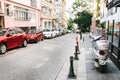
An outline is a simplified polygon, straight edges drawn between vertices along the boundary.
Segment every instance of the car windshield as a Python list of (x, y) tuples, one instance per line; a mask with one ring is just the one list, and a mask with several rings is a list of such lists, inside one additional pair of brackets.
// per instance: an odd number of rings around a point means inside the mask
[(48, 29), (45, 29), (44, 32), (50, 32), (52, 30)]
[(36, 33), (36, 29), (29, 29), (28, 34), (32, 34)]
[(0, 29), (0, 36), (3, 36), (7, 30), (6, 29), (2, 29), (1, 31)]

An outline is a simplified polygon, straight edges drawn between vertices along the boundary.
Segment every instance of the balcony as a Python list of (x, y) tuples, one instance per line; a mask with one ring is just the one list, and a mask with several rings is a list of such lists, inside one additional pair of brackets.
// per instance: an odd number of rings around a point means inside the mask
[(108, 10), (109, 9), (116, 6), (116, 7), (120, 7), (120, 0), (112, 0), (111, 2), (107, 3), (106, 2), (107, 5)]

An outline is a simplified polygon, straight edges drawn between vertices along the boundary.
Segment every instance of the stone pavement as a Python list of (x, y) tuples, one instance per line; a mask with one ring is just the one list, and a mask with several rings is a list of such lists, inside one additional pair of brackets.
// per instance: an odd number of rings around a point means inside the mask
[[(92, 53), (91, 45), (91, 41), (88, 36), (89, 35), (84, 34), (83, 37), (84, 35), (84, 41), (85, 39), (84, 43), (83, 40), (79, 40), (79, 47), (81, 54), (78, 55), (79, 59), (80, 60), (75, 60), (73, 61), (74, 65), (74, 69), (75, 75), (78, 77), (75, 79), (69, 79), (68, 77), (70, 64), (69, 57), (66, 61), (61, 70), (59, 73), (59, 74), (56, 79), (57, 80), (120, 80), (120, 72), (116, 67), (111, 61), (111, 60), (108, 59), (108, 66), (110, 66), (110, 69), (109, 67), (106, 73), (101, 73), (96, 70), (93, 64), (94, 55)], [(73, 57), (75, 56), (73, 55), (72, 55)], [(74, 51), (73, 52), (74, 54)]]

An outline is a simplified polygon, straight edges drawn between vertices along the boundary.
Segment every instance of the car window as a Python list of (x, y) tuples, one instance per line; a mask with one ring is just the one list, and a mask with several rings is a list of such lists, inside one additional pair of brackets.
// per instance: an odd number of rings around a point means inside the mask
[(0, 36), (3, 36), (7, 30), (5, 29), (1, 30), (0, 31)]
[(14, 29), (12, 29), (8, 31), (8, 34), (12, 34), (10, 35), (16, 34)]
[(49, 29), (45, 29), (44, 32), (49, 32), (51, 30)]
[(36, 33), (36, 29), (35, 28), (31, 28), (30, 30), (29, 28), (28, 34), (31, 34)]
[(36, 33), (40, 33), (40, 30), (38, 29), (37, 28)]
[(20, 32), (20, 34), (25, 32), (23, 30), (19, 28), (15, 28), (16, 33), (19, 34)]

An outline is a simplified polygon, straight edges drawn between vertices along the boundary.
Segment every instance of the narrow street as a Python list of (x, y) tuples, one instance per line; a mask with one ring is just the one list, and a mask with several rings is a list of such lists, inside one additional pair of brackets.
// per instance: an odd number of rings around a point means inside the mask
[(52, 39), (48, 39), (41, 42), (36, 43), (38, 44), (32, 43), (34, 44), (27, 44), (29, 45), (25, 48), (19, 48), (8, 51), (8, 53), (4, 55), (0, 55), (0, 80), (54, 80), (58, 74), (62, 66), (66, 60), (67, 58), (68, 60), (70, 53), (71, 55), (74, 49), (75, 39), (75, 35), (73, 34), (69, 34), (67, 35), (61, 36), (57, 38)]
[[(71, 33), (66, 35), (51, 39), (47, 39), (41, 42), (36, 43), (38, 44), (33, 43), (29, 44), (28, 45), (26, 48), (18, 48), (11, 50), (10, 50), (4, 55), (0, 55), (0, 80), (72, 80), (67, 78), (69, 71), (69, 58), (72, 54), (74, 56), (75, 41), (76, 35), (75, 33)], [(112, 62), (108, 58), (108, 69), (106, 73), (101, 73), (97, 71), (93, 65), (93, 61), (94, 55), (92, 54), (91, 47), (91, 42), (88, 36), (88, 34), (85, 34), (83, 35), (85, 40), (84, 43), (81, 39), (79, 42), (79, 45), (81, 53), (79, 56), (79, 60), (74, 62), (75, 73), (77, 77), (78, 78), (74, 80), (119, 80), (120, 78), (120, 72)]]

